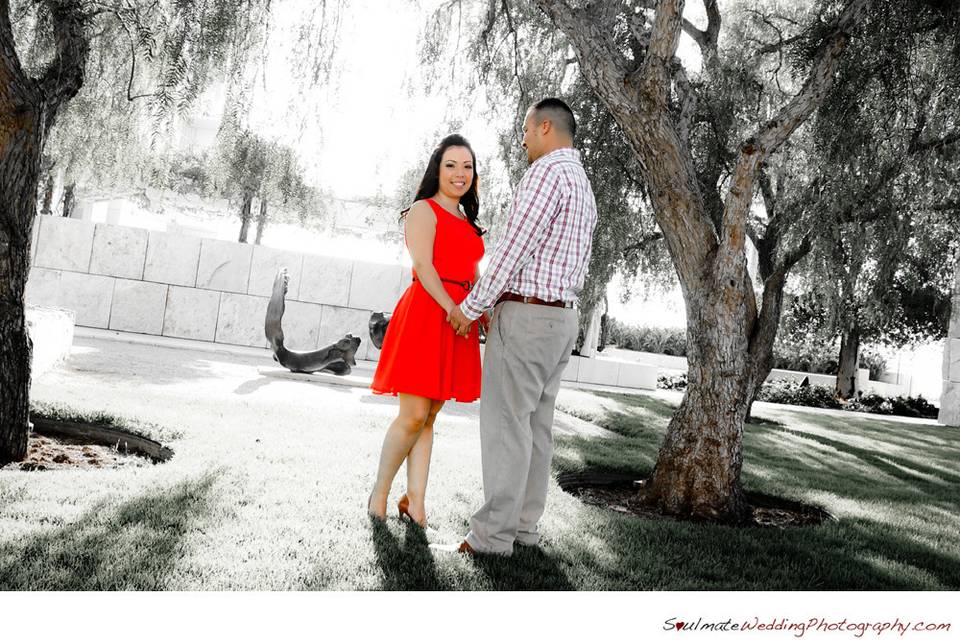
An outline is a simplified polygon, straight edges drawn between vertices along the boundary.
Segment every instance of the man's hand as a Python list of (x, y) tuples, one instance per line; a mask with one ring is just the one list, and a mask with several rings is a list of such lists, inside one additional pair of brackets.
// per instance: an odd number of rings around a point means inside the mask
[(478, 320), (485, 334), (489, 334), (489, 332), (491, 321), (491, 314), (485, 310)]
[(447, 319), (457, 334), (466, 338), (468, 335), (471, 322), (462, 312), (459, 306), (455, 306), (448, 312)]

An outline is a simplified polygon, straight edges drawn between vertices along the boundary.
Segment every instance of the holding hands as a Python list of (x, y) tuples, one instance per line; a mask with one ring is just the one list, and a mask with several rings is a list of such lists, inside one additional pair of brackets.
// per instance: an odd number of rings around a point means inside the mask
[(455, 305), (449, 309), (446, 320), (453, 328), (458, 335), (466, 338), (469, 332), (470, 326), (473, 323), (464, 315), (459, 306)]

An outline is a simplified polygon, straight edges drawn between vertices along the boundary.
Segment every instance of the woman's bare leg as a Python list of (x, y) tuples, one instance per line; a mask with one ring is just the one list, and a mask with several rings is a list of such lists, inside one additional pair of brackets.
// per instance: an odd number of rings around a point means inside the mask
[(419, 436), (410, 451), (407, 458), (407, 487), (406, 494), (409, 501), (408, 510), (412, 519), (425, 525), (426, 521), (425, 508), (425, 496), (430, 467), (433, 439), (433, 428), (435, 420), (444, 403), (443, 401), (433, 401), (430, 408), (428, 417), (424, 424)]
[(376, 517), (386, 518), (386, 505), (391, 485), (399, 468), (416, 442), (429, 417), (432, 403), (432, 399), (406, 394), (399, 394), (399, 413), (388, 429), (383, 442), (376, 481), (368, 505), (369, 512)]

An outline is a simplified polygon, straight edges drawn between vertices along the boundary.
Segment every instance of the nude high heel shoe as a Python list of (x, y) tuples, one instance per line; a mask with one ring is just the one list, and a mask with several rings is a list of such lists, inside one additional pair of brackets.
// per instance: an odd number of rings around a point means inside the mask
[(408, 510), (409, 504), (409, 498), (404, 494), (397, 505), (398, 511), (398, 517), (402, 520), (404, 515), (412, 522), (422, 528), (426, 528), (426, 522), (421, 522), (413, 519)]

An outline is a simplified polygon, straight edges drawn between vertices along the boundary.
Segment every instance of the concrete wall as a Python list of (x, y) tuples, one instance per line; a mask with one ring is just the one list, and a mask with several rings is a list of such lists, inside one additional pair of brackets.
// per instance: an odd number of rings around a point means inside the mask
[[(615, 357), (605, 357), (602, 352), (597, 362), (620, 362), (624, 365), (631, 364), (638, 366), (643, 365), (657, 369), (660, 374), (673, 375), (686, 372), (687, 368), (686, 358), (645, 352), (636, 352), (617, 349)], [(869, 381), (869, 370), (860, 368), (858, 375), (859, 389), (865, 393), (874, 393), (891, 397), (910, 394), (910, 376), (902, 376), (898, 383), (895, 376), (890, 377), (885, 381)], [(810, 384), (832, 387), (836, 386), (836, 376), (784, 370), (773, 369), (767, 379), (769, 381), (781, 379), (800, 382), (805, 378), (809, 379)]]
[(951, 426), (960, 426), (960, 266), (956, 270), (952, 301), (951, 318), (947, 339), (945, 340), (942, 370), (943, 386), (940, 402), (939, 422)]
[(78, 326), (191, 339), (234, 345), (267, 347), (263, 323), (277, 268), (287, 266), (290, 278), (283, 326), (288, 349), (310, 350), (325, 346), (348, 332), (363, 339), (356, 357), (375, 361), (380, 353), (369, 341), (368, 324), (371, 311), (391, 311), (411, 279), (408, 268), (280, 250), (274, 248), (41, 215), (34, 229), (33, 263), (26, 293), (29, 305), (73, 309)]

